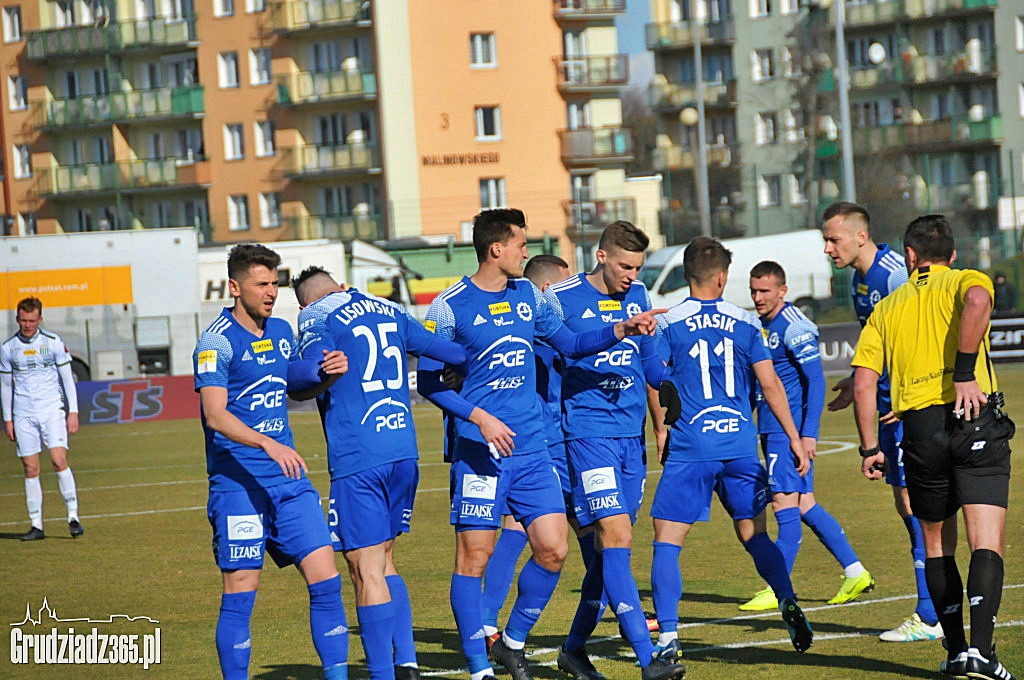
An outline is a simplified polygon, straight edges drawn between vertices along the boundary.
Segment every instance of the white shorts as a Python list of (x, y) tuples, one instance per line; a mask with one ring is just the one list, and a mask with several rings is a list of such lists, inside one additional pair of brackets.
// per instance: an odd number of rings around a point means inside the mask
[(45, 449), (68, 448), (68, 436), (66, 416), (63, 410), (55, 410), (46, 413), (24, 416), (15, 416), (13, 421), (14, 425), (18, 457), (30, 456), (41, 452)]

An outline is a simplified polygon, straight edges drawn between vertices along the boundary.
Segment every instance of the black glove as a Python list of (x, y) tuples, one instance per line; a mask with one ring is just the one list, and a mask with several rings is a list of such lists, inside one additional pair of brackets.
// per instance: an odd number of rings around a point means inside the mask
[(659, 388), (659, 404), (666, 409), (664, 422), (666, 426), (670, 426), (677, 421), (681, 414), (681, 401), (676, 386), (669, 380), (663, 380)]
[(446, 364), (442, 372), (442, 382), (451, 389), (456, 392), (460, 392), (463, 384), (464, 378), (455, 368), (450, 365)]

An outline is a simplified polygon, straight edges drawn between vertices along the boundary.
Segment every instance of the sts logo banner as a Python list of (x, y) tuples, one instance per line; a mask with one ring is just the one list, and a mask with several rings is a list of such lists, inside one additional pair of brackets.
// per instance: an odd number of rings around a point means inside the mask
[(98, 381), (78, 382), (77, 388), (81, 424), (126, 423), (139, 421), (195, 418), (199, 416), (199, 396), (194, 390), (193, 379), (190, 375), (173, 377), (145, 378), (121, 381)]

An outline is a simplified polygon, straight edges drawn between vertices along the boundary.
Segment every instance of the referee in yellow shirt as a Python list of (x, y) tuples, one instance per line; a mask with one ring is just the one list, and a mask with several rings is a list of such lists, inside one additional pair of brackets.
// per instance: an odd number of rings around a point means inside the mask
[[(988, 277), (979, 271), (949, 269), (955, 257), (952, 227), (942, 215), (930, 215), (917, 218), (906, 229), (904, 244), (909, 281), (878, 303), (861, 332), (855, 357), (854, 403), (861, 444), (862, 472), (870, 479), (881, 479), (886, 457), (878, 450), (876, 395), (878, 378), (886, 367), (891, 378), (893, 410), (904, 422), (903, 461), (912, 510), (920, 522), (925, 541), (927, 585), (947, 641), (948, 657), (940, 666), (940, 673), (949, 677), (1008, 680), (1014, 678), (997, 660), (991, 642), (1002, 589), (1004, 529), (1010, 477), (1010, 440), (1015, 429), (1012, 422), (1000, 409), (1002, 402), (988, 356), (987, 337), (994, 290)], [(956, 511), (962, 507), (971, 554), (967, 588), (971, 611), (971, 641), (967, 644), (962, 613), (963, 585), (954, 557), (957, 539)]]

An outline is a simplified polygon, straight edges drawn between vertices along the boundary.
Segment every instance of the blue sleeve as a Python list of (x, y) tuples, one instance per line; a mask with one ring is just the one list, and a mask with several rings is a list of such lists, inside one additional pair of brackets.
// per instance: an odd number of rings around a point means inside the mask
[(641, 351), (641, 362), (646, 381), (653, 389), (659, 389), (663, 380), (667, 379), (668, 373), (665, 364), (659, 354), (659, 342), (658, 338), (648, 337), (644, 337), (640, 343)]
[[(417, 392), (437, 407), (455, 416), (467, 421), (475, 406), (444, 384), (442, 378), (443, 364), (441, 360), (424, 355), (420, 358), (417, 368)], [(455, 326), (455, 316), (449, 304), (442, 297), (437, 297), (431, 304), (426, 315), (425, 330), (434, 334), (436, 339), (450, 341), (454, 338)]]
[(222, 335), (216, 333), (204, 332), (198, 342), (193, 356), (195, 384), (195, 390), (199, 391), (202, 387), (212, 386), (227, 387), (229, 367), (233, 357), (233, 348), (229, 341)]
[(552, 333), (543, 337), (559, 352), (566, 358), (575, 359), (591, 355), (609, 348), (619, 342), (614, 330), (614, 326), (608, 326), (579, 334), (575, 333), (561, 324)]
[(451, 341), (431, 333), (413, 317), (404, 311), (406, 317), (407, 333), (407, 349), (410, 353), (418, 356), (431, 358), (453, 366), (464, 366), (469, 360), (468, 355), (463, 347)]
[(766, 360), (771, 361), (771, 357), (762, 326), (758, 317), (751, 312), (746, 320), (753, 327), (751, 330), (751, 341), (748, 348), (751, 365)]
[(320, 372), (320, 363), (311, 359), (297, 359), (289, 363), (287, 375), (287, 389), (288, 393), (303, 392), (318, 387), (323, 381), (326, 376)]
[(801, 436), (817, 438), (820, 430), (820, 422), (825, 400), (826, 384), (818, 344), (818, 329), (810, 320), (801, 319), (792, 323), (787, 327), (784, 340), (787, 350), (794, 358), (805, 385), (802, 423), (798, 423)]

